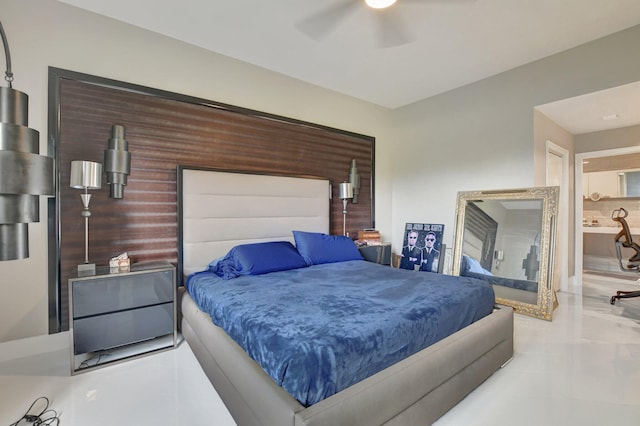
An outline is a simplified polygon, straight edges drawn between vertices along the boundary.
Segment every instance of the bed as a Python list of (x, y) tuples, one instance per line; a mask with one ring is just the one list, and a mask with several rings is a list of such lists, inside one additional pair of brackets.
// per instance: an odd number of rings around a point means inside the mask
[[(409, 349), (413, 354), (387, 365), (381, 364), (378, 372), (329, 393), (308, 397), (292, 396), (258, 365), (237, 342), (247, 333), (228, 333), (212, 322), (212, 316), (182, 288), (182, 309), (181, 331), (238, 425), (328, 425), (423, 424), (432, 423), (479, 385), (511, 358), (513, 351), (513, 314), (510, 308), (490, 309), (490, 313), (423, 349)], [(303, 235), (325, 235), (329, 228), (329, 206), (330, 182), (321, 179), (258, 175), (179, 167), (179, 198), (180, 272), (195, 277), (206, 274), (194, 272), (218, 268), (222, 257), (238, 246), (256, 246), (269, 243), (297, 243), (291, 230), (301, 230)], [(274, 283), (284, 281), (278, 274), (300, 274), (307, 271), (326, 275), (348, 277), (344, 286), (361, 286), (368, 281), (355, 279), (373, 268), (373, 275), (402, 274), (409, 281), (420, 275), (437, 278), (439, 274), (418, 274), (354, 259), (329, 265), (340, 270), (326, 271), (327, 265), (314, 265), (235, 279), (226, 281), (240, 283), (246, 278), (273, 279)], [(439, 276), (452, 283), (467, 280), (471, 283), (482, 283), (474, 279)], [(270, 352), (263, 349), (254, 352)]]

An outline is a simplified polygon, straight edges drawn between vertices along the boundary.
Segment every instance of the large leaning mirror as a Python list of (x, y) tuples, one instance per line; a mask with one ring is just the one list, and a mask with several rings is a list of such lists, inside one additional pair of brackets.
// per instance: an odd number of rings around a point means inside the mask
[(513, 307), (515, 312), (551, 321), (557, 301), (553, 287), (553, 272), (555, 225), (558, 202), (559, 187), (542, 187), (495, 191), (473, 191), (459, 192), (457, 197), (456, 220), (452, 271), (453, 275), (469, 276), (491, 282), (496, 295), (496, 303)]

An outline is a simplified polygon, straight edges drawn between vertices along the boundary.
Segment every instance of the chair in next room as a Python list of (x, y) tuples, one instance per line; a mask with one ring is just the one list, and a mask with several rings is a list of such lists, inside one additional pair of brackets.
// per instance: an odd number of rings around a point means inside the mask
[[(629, 226), (625, 219), (628, 215), (627, 211), (622, 207), (612, 212), (612, 220), (618, 222), (622, 228), (615, 237), (616, 252), (619, 263), (620, 269), (625, 272), (640, 273), (640, 246), (633, 241)], [(610, 302), (613, 306), (616, 300), (626, 298), (640, 297), (640, 289), (633, 291), (617, 291), (615, 295), (611, 297)], [(628, 260), (626, 265), (623, 264), (621, 247), (629, 248), (634, 250), (635, 254)]]

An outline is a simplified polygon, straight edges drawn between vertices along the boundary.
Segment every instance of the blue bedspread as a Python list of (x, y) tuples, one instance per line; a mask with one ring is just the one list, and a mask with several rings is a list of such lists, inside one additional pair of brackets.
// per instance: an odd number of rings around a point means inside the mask
[(494, 293), (490, 285), (477, 279), (397, 269), (364, 261), (347, 261), (255, 276), (245, 276), (225, 281), (208, 271), (192, 274), (187, 281), (187, 290), (199, 307), (255, 360), (274, 381), (306, 407), (366, 378), (440, 340), (490, 313), (494, 305)]

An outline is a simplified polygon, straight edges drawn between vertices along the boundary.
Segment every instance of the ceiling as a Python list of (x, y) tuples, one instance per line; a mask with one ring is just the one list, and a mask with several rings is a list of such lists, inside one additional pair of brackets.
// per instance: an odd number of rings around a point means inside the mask
[[(640, 23), (640, 0), (519, 0), (399, 0), (391, 8), (380, 11), (369, 9), (362, 0), (179, 0), (58, 0), (63, 2), (149, 30), (316, 85), (388, 108), (394, 109), (479, 80), (633, 26)], [(394, 29), (400, 29), (387, 44), (379, 38)]]
[(640, 124), (640, 81), (637, 82), (547, 104), (535, 107), (560, 126), (574, 135), (631, 126)]

